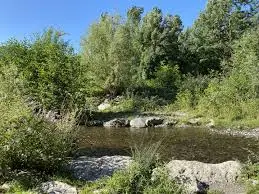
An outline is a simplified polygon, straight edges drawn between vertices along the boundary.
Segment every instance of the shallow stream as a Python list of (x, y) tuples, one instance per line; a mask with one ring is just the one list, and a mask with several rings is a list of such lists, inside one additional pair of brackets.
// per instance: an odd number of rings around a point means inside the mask
[(258, 155), (259, 151), (259, 147), (258, 140), (251, 138), (238, 137), (212, 133), (208, 129), (190, 128), (182, 129), (172, 128), (147, 128), (143, 129), (123, 128), (112, 128), (110, 129), (98, 127), (81, 127), (80, 130), (79, 139), (80, 155), (96, 156), (113, 155), (131, 155), (131, 148), (137, 146), (146, 145), (160, 141), (162, 141), (160, 152), (162, 159), (166, 161), (171, 159), (190, 160), (195, 160), (203, 162), (217, 163), (229, 160), (238, 160), (244, 162), (250, 158), (253, 159), (253, 155)]

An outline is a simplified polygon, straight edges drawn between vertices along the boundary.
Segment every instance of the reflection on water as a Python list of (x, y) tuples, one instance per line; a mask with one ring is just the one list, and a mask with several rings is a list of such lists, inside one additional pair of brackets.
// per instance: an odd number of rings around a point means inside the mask
[(85, 154), (89, 156), (118, 155), (130, 155), (132, 147), (159, 141), (162, 140), (162, 144), (160, 152), (161, 155), (164, 160), (176, 159), (187, 160), (196, 160), (204, 162), (216, 163), (228, 160), (238, 160), (245, 162), (252, 153), (258, 153), (259, 149), (258, 142), (254, 139), (250, 139), (242, 137), (234, 137), (226, 135), (212, 134), (206, 129), (189, 128), (185, 129), (167, 128), (148, 128), (144, 129), (122, 128), (111, 129), (91, 127), (93, 128), (83, 127), (80, 130), (79, 140), (80, 154)]

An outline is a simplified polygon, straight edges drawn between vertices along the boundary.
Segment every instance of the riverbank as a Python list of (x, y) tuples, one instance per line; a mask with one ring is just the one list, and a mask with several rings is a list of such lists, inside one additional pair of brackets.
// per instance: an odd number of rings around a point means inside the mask
[(245, 130), (249, 130), (254, 129), (259, 127), (259, 117), (254, 116), (245, 118), (247, 117), (242, 118), (241, 116), (234, 119), (223, 115), (216, 116), (208, 114), (204, 111), (198, 109), (194, 107), (190, 108), (182, 109), (175, 103), (166, 102), (159, 98), (145, 98), (138, 96), (129, 97), (125, 96), (115, 96), (117, 97), (102, 99), (97, 99), (91, 100), (93, 104), (90, 110), (90, 117), (83, 118), (80, 122), (80, 124), (91, 126), (104, 126), (106, 122), (118, 119), (125, 119), (129, 121), (135, 118), (146, 118), (151, 117), (161, 119), (164, 121), (157, 123), (162, 127), (170, 126), (181, 127), (196, 127), (196, 126), (209, 128), (222, 129)]
[[(129, 191), (130, 194), (140, 190), (148, 194), (169, 191), (168, 193), (179, 194), (200, 192), (201, 193), (215, 193), (242, 194), (246, 194), (246, 184), (255, 180), (243, 180), (243, 172), (244, 165), (234, 161), (228, 161), (216, 164), (208, 164), (195, 161), (173, 160), (164, 164), (158, 164), (156, 160), (142, 160), (128, 157), (114, 156), (111, 157), (92, 158), (86, 157), (82, 157), (71, 161), (68, 165), (70, 175), (70, 179), (64, 177), (50, 177), (43, 182), (39, 182), (29, 190), (25, 190), (22, 186), (22, 182), (12, 182), (6, 183), (0, 187), (2, 192), (11, 193), (24, 193), (29, 194), (43, 193), (56, 194), (60, 193), (65, 194), (88, 194), (97, 193), (101, 194), (108, 193), (121, 193)], [(17, 175), (28, 181), (33, 178), (29, 172), (21, 172)], [(139, 184), (139, 175), (142, 176), (142, 185), (131, 185), (134, 184)], [(145, 161), (146, 167), (143, 166)]]
[[(3, 192), (10, 193), (49, 193), (80, 194), (103, 193), (124, 193), (125, 189), (135, 189), (131, 186), (143, 182), (149, 186), (147, 191), (142, 190), (142, 193), (165, 193), (171, 191), (167, 193), (186, 193), (186, 191), (195, 191), (210, 188), (209, 193), (225, 193), (242, 194), (247, 193), (246, 188), (246, 184), (250, 184), (248, 188), (253, 188), (257, 186), (257, 165), (251, 165), (247, 168), (246, 163), (242, 163), (225, 159), (220, 162), (216, 162), (212, 164), (190, 160), (191, 161), (183, 160), (157, 161), (157, 156), (158, 150), (150, 145), (143, 149), (139, 149), (140, 153), (135, 153), (138, 157), (135, 156), (133, 151), (133, 158), (129, 157), (115, 155), (113, 156), (91, 157), (87, 155), (68, 160), (69, 162), (66, 170), (59, 174), (50, 175), (44, 174), (33, 175), (33, 172), (22, 171), (14, 173), (13, 177), (3, 184), (1, 188)], [(121, 136), (121, 131), (125, 130), (134, 132), (136, 135), (141, 136), (141, 131), (165, 131), (168, 137), (170, 136), (168, 132), (176, 130), (175, 126), (169, 126), (161, 128), (160, 119), (147, 115), (141, 119), (145, 119), (144, 125), (152, 125), (152, 127), (138, 128), (129, 128), (125, 126), (124, 128), (106, 128), (111, 136), (113, 131)], [(182, 136), (181, 142), (195, 148), (194, 150), (189, 150), (193, 155), (200, 156), (194, 151), (198, 148), (193, 140), (198, 139), (197, 135), (191, 133), (198, 129), (203, 125), (195, 125), (191, 128), (178, 128), (179, 131), (186, 131), (186, 134), (190, 134), (194, 139), (186, 137), (191, 141), (185, 143)], [(102, 138), (102, 142), (106, 142), (106, 137), (99, 130), (105, 131), (105, 127), (98, 130), (93, 128)], [(156, 169), (162, 169), (156, 182), (152, 177), (155, 173)], [(211, 131), (217, 135), (224, 130), (213, 129), (208, 127), (205, 131)], [(134, 117), (131, 121), (117, 120), (119, 124), (130, 124)], [(131, 167), (128, 165), (132, 162), (141, 161), (141, 164)], [(211, 142), (218, 144), (213, 140), (204, 141), (208, 138), (203, 139), (204, 146)], [(136, 176), (144, 176), (144, 180), (135, 180)], [(89, 141), (95, 141), (94, 137), (87, 135)], [(209, 144), (210, 149), (217, 158), (216, 153)], [(83, 130), (90, 131), (89, 126)], [(203, 152), (208, 149), (203, 146)], [(231, 138), (239, 137), (240, 133), (235, 136)], [(163, 116), (163, 123), (167, 121)], [(140, 170), (143, 168), (148, 168), (144, 171)], [(152, 171), (151, 175), (145, 173)], [(140, 189), (147, 187), (142, 185)], [(227, 149), (229, 146), (222, 145)], [(145, 167), (150, 161), (151, 164)], [(127, 193), (134, 193), (133, 190)], [(172, 138), (171, 143), (176, 138)], [(92, 150), (96, 145), (92, 145)], [(203, 131), (200, 135), (204, 136)], [(237, 144), (241, 145), (240, 140)], [(220, 135), (226, 136), (225, 133)], [(231, 144), (230, 147), (232, 147), (233, 140)], [(245, 173), (241, 172), (245, 169)], [(107, 178), (101, 178), (107, 176)]]
[(251, 119), (229, 120), (225, 118), (211, 117), (202, 114), (197, 111), (193, 110), (189, 110), (181, 111), (171, 107), (167, 105), (163, 106), (156, 105), (151, 103), (150, 107), (144, 107), (144, 103), (142, 108), (136, 107), (128, 104), (130, 100), (125, 100), (123, 96), (118, 96), (112, 100), (104, 100), (104, 102), (93, 108), (92, 112), (92, 116), (89, 121), (89, 118), (80, 120), (80, 124), (92, 127), (98, 126), (99, 127), (131, 127), (135, 128), (156, 127), (164, 128), (167, 127), (186, 128), (195, 127), (206, 128), (213, 132), (217, 132), (222, 134), (226, 134), (238, 136), (255, 137), (257, 138), (259, 135), (259, 119)]

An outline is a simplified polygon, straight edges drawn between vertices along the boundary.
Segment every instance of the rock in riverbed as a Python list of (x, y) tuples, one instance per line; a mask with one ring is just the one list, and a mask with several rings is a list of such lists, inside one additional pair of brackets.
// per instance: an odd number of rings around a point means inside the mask
[(121, 118), (115, 118), (115, 119), (105, 122), (103, 126), (106, 127), (129, 127), (130, 123), (131, 122), (127, 119)]
[(77, 159), (71, 161), (68, 166), (68, 170), (71, 172), (74, 177), (75, 178), (81, 180), (94, 181), (102, 177), (106, 176), (110, 176), (117, 170), (125, 169), (130, 163), (132, 161), (131, 157), (125, 156), (102, 156), (104, 157), (96, 158), (84, 157), (80, 157)]
[(138, 117), (140, 118), (136, 118), (130, 121), (130, 126), (136, 128), (140, 128), (151, 127), (156, 126), (162, 124), (164, 119), (157, 117)]
[(145, 120), (146, 126), (151, 127), (162, 124), (164, 120), (164, 119), (157, 117), (150, 117), (146, 118), (146, 122)]
[(137, 128), (145, 128), (146, 126), (146, 122), (145, 118), (136, 118), (130, 121), (130, 127)]
[(187, 122), (188, 125), (195, 126), (200, 126), (201, 124), (201, 119), (199, 118), (192, 118), (194, 119), (189, 119)]
[(225, 193), (227, 189), (231, 187), (232, 193), (236, 193), (235, 194), (244, 192), (244, 188), (236, 183), (241, 174), (242, 165), (238, 162), (234, 161), (229, 161), (217, 164), (209, 164), (196, 161), (173, 160), (166, 165), (169, 172), (170, 178), (176, 180), (185, 185), (190, 192), (198, 192), (196, 191), (202, 192), (205, 187), (209, 187), (209, 189), (217, 190), (221, 191)]

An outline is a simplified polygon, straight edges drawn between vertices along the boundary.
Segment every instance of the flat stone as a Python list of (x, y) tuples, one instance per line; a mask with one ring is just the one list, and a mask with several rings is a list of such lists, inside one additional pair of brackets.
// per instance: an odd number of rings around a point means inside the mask
[(175, 119), (171, 120), (169, 120), (165, 122), (165, 125), (168, 126), (175, 126), (179, 121)]
[(196, 126), (200, 126), (201, 125), (201, 121), (200, 120), (202, 119), (198, 118), (193, 118), (195, 119), (189, 119), (187, 122), (188, 125)]
[(130, 162), (132, 161), (131, 157), (125, 156), (104, 156), (99, 158), (89, 157), (80, 157), (77, 159), (70, 161), (67, 168), (69, 172), (73, 175), (74, 178), (79, 180), (94, 181), (105, 176), (111, 176), (115, 171), (124, 169), (129, 166)]
[(50, 181), (48, 182), (42, 183), (39, 189), (40, 193), (49, 194), (77, 194), (77, 192), (76, 188), (72, 186), (62, 182), (56, 181)]
[(87, 126), (103, 126), (104, 125), (103, 121), (98, 120), (94, 120), (92, 121), (88, 121), (84, 124)]
[(159, 117), (138, 117), (140, 118), (135, 118), (130, 121), (130, 127), (137, 128), (153, 127), (159, 125), (163, 124), (164, 119)]
[[(177, 160), (173, 160), (167, 164), (166, 167), (168, 169), (169, 175), (171, 179), (179, 181), (179, 183), (186, 185), (187, 189), (191, 192), (196, 192), (201, 191), (201, 185), (208, 185), (209, 188), (213, 188), (215, 190), (221, 190), (227, 185), (236, 185), (237, 181), (241, 174), (242, 166), (239, 162), (233, 161), (229, 161), (217, 164), (211, 164), (194, 161)], [(218, 188), (217, 185), (223, 186)]]

